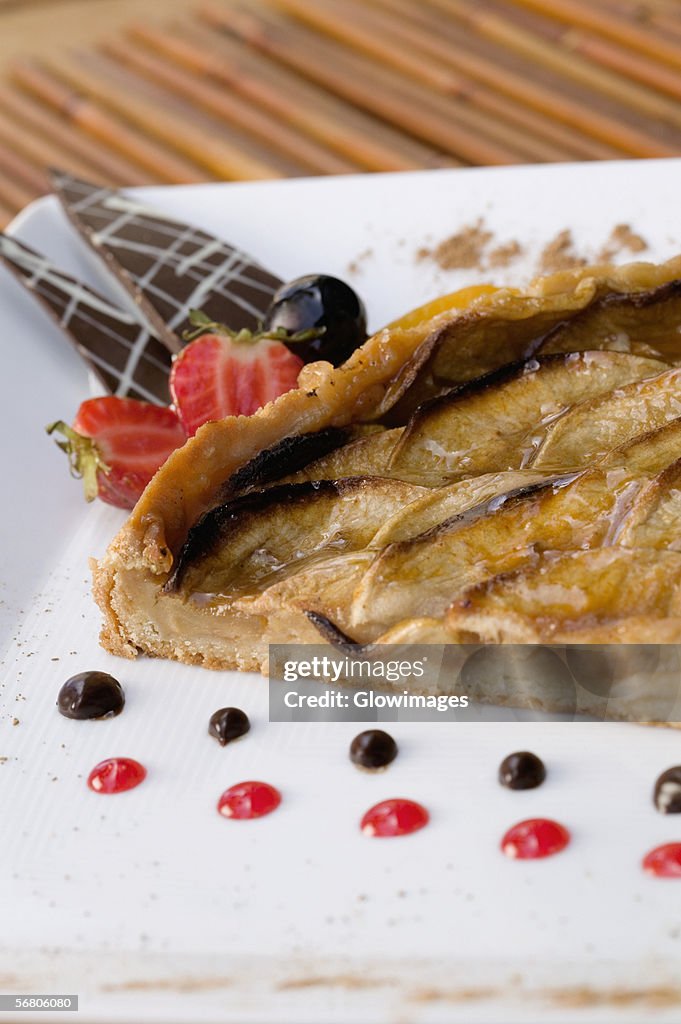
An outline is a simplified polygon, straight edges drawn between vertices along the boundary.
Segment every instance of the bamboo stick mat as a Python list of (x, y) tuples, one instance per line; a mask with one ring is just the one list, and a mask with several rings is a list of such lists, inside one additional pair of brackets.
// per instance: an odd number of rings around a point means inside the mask
[(0, 80), (0, 224), (5, 225), (27, 202), (49, 190), (45, 170), (51, 164), (106, 184), (178, 183), (469, 165), (674, 156), (681, 153), (681, 4), (674, 0), (476, 0), (207, 0), (182, 18), (157, 22), (139, 20), (86, 49), (58, 49), (48, 57), (15, 59)]

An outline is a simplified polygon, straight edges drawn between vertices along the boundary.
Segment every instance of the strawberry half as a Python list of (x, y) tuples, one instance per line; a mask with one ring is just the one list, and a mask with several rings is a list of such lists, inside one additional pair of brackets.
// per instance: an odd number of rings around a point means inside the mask
[(82, 402), (71, 427), (61, 420), (47, 427), (47, 432), (61, 434), (65, 440), (56, 443), (68, 455), (72, 474), (83, 479), (86, 500), (91, 501), (98, 496), (105, 502), (121, 508), (132, 508), (157, 470), (172, 452), (186, 441), (185, 432), (174, 410), (131, 399), (108, 396)]
[(199, 311), (191, 311), (190, 321), (197, 329), (184, 335), (190, 342), (173, 361), (170, 377), (170, 392), (179, 417), (188, 435), (192, 436), (204, 423), (233, 415), (250, 415), (264, 405), (297, 386), (298, 375), (305, 362), (289, 350), (284, 342), (304, 340), (302, 335), (292, 335), (282, 330), (254, 333), (247, 330), (236, 332), (211, 321)]

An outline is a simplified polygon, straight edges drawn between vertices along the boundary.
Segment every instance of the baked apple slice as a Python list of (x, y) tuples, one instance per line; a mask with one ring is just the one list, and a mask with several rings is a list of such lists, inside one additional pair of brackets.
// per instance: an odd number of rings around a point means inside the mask
[(529, 465), (548, 472), (586, 463), (604, 456), (612, 449), (636, 436), (654, 430), (681, 415), (681, 370), (675, 368), (645, 379), (629, 383), (577, 405), (549, 426), (543, 439)]
[(681, 636), (681, 554), (644, 549), (633, 550), (621, 547), (605, 547), (600, 550), (571, 552), (541, 557), (535, 565), (484, 581), (462, 592), (446, 614), (446, 625), (453, 641), (464, 636), (471, 642), (495, 643), (610, 644), (678, 643)]
[(529, 464), (549, 424), (572, 406), (633, 381), (660, 373), (666, 365), (656, 361), (620, 353), (592, 351), (535, 359), (505, 367), (468, 383), (422, 405), (408, 423), (390, 459), (389, 474), (438, 486), (457, 475), (523, 468)]
[[(529, 467), (553, 423), (577, 404), (594, 397), (611, 394), (613, 389), (660, 373), (668, 368), (664, 362), (625, 354), (597, 351), (545, 357), (507, 366), (455, 388), (422, 404), (403, 427), (376, 433), (344, 446), (310, 464), (295, 479), (330, 479), (369, 472), (398, 478), (438, 488), (463, 476)], [(563, 463), (567, 466), (584, 464), (580, 460)], [(561, 465), (556, 463), (551, 468), (559, 472)]]
[(600, 296), (573, 317), (563, 320), (548, 333), (537, 350), (539, 354), (579, 351), (586, 349), (603, 348), (651, 356), (677, 363), (681, 357), (681, 336), (677, 328), (681, 318), (681, 280), (673, 280), (651, 289), (621, 294), (613, 292)]

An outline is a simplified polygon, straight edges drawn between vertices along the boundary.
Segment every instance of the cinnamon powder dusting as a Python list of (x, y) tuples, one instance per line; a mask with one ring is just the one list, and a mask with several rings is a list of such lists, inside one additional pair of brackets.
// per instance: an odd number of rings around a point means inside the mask
[(488, 264), (490, 268), (503, 268), (507, 267), (522, 256), (524, 252), (523, 248), (517, 240), (513, 240), (499, 245), (490, 251), (488, 258)]
[[(524, 257), (526, 253), (525, 247), (515, 238), (499, 242), (481, 217), (475, 223), (467, 225), (432, 247), (423, 246), (416, 251), (416, 261), (432, 260), (442, 270), (474, 269), (478, 270), (505, 269)], [(613, 228), (605, 241), (596, 252), (585, 252), (577, 249), (570, 229), (566, 228), (558, 232), (542, 249), (537, 259), (535, 273), (548, 274), (582, 267), (591, 262), (605, 263), (613, 261), (618, 255), (640, 253), (648, 249), (648, 242), (628, 224), (618, 224)]]
[(456, 233), (444, 239), (434, 249), (422, 248), (417, 252), (417, 259), (421, 260), (430, 259), (434, 260), (442, 270), (481, 268), (486, 247), (493, 238), (492, 232), (486, 229), (483, 220), (479, 219), (476, 223), (466, 226)]
[(597, 255), (597, 262), (608, 262), (621, 252), (636, 253), (642, 252), (648, 249), (648, 244), (642, 236), (632, 230), (631, 226), (627, 224), (618, 224), (613, 229), (609, 237)]
[(576, 252), (572, 234), (569, 229), (565, 229), (555, 236), (543, 249), (539, 259), (539, 271), (543, 274), (548, 274), (580, 267), (586, 265), (587, 260)]
[(359, 275), (362, 271), (364, 262), (371, 258), (373, 255), (373, 248), (367, 248), (360, 253), (348, 264), (347, 269), (348, 272), (353, 275)]

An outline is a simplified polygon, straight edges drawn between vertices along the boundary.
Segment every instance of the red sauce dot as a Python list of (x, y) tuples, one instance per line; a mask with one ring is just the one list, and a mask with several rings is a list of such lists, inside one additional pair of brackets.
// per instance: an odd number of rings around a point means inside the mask
[(650, 851), (643, 859), (643, 868), (646, 873), (656, 877), (663, 877), (668, 878), (681, 877), (681, 843), (675, 842), (659, 846)]
[(268, 814), (275, 810), (281, 802), (281, 795), (277, 789), (267, 783), (254, 781), (247, 781), (235, 785), (226, 790), (219, 799), (217, 807), (219, 813), (225, 817), (244, 820), (258, 818)]
[(366, 812), (361, 821), (361, 830), (365, 835), (373, 837), (390, 837), (410, 834), (424, 827), (429, 821), (429, 813), (421, 804), (405, 799), (389, 799), (375, 805)]
[(146, 769), (137, 761), (127, 758), (111, 758), (97, 764), (89, 774), (87, 784), (94, 792), (110, 794), (117, 793), (132, 789), (139, 785), (146, 777)]
[(568, 844), (570, 840), (570, 834), (567, 829), (558, 823), (549, 819), (537, 818), (522, 821), (510, 828), (503, 837), (501, 844), (502, 851), (509, 857), (513, 859), (537, 859), (553, 855), (563, 850)]

